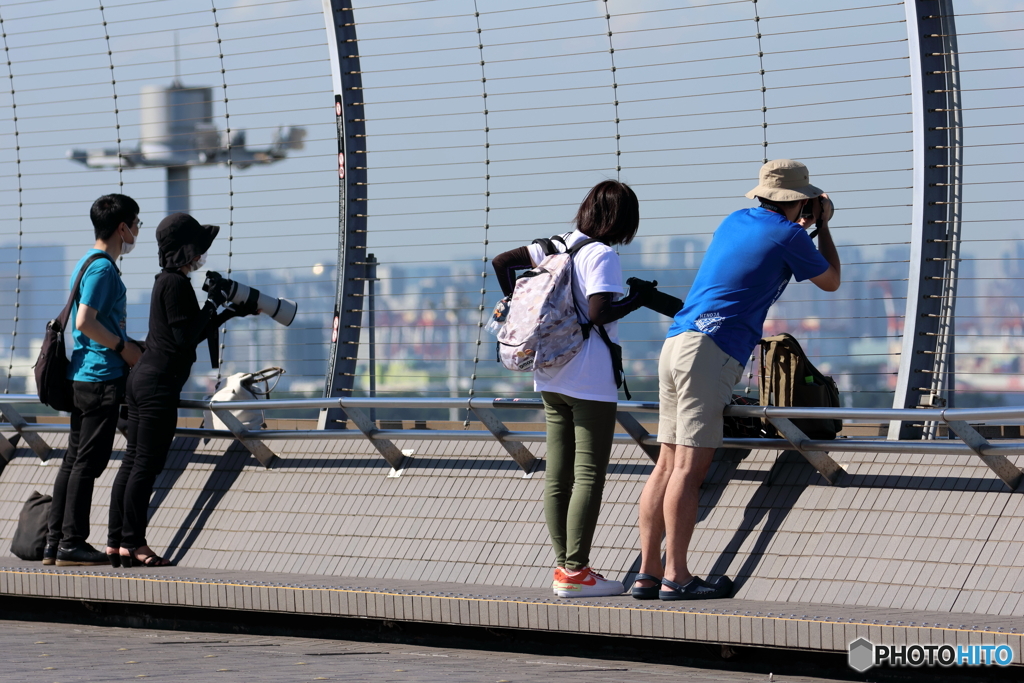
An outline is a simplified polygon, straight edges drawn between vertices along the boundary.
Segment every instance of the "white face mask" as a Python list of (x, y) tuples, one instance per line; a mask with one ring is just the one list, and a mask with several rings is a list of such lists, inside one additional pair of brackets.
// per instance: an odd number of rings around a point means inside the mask
[[(130, 254), (135, 247), (137, 243), (138, 239), (138, 235), (134, 235), (131, 243), (124, 241), (123, 240), (122, 245), (121, 254), (122, 256)], [(129, 227), (129, 233), (131, 233), (131, 229)]]
[(193, 272), (197, 271), (203, 268), (207, 261), (207, 254), (203, 253), (196, 261), (194, 261), (190, 269)]

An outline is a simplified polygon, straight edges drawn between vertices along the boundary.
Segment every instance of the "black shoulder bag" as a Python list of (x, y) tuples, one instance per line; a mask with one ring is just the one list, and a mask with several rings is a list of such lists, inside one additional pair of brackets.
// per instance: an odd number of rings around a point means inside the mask
[(65, 307), (57, 317), (47, 323), (39, 355), (34, 367), (37, 390), (41, 403), (59, 411), (70, 412), (74, 406), (71, 381), (67, 379), (69, 364), (66, 352), (64, 333), (68, 325), (72, 307), (79, 295), (79, 288), (84, 275), (91, 264), (98, 259), (105, 258), (114, 263), (113, 259), (104, 252), (89, 257), (81, 266)]

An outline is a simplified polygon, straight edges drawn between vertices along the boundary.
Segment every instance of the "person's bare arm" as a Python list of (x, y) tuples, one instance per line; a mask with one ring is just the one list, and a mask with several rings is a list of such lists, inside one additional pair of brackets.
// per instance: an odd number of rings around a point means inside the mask
[[(818, 250), (829, 264), (829, 268), (823, 274), (809, 279), (820, 289), (830, 292), (838, 290), (841, 283), (841, 264), (838, 253), (831, 236), (828, 223), (834, 211), (832, 204), (827, 195), (823, 193), (821, 197), (827, 200), (827, 215), (821, 217), (821, 222), (818, 233)], [(808, 220), (802, 218), (798, 221), (803, 227), (808, 228), (817, 223), (823, 202), (816, 202), (814, 209), (814, 216)]]
[[(93, 341), (112, 350), (116, 348), (121, 340), (119, 336), (111, 332), (100, 323), (97, 318), (97, 310), (86, 305), (79, 304), (75, 322), (76, 328)], [(125, 346), (120, 355), (130, 367), (135, 365), (141, 357), (142, 349), (132, 341), (126, 340)]]
[(829, 268), (822, 274), (810, 279), (816, 286), (825, 291), (832, 292), (839, 289), (841, 282), (841, 265), (838, 254), (826, 222), (820, 228), (818, 235), (818, 250), (829, 264)]

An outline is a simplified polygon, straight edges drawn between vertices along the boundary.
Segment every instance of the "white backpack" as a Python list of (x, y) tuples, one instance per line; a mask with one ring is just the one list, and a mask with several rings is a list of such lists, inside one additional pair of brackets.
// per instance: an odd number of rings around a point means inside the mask
[(597, 240), (587, 238), (577, 243), (563, 252), (558, 252), (553, 241), (565, 242), (560, 236), (549, 239), (534, 240), (544, 248), (546, 257), (540, 264), (524, 273), (517, 279), (506, 321), (497, 334), (499, 360), (505, 368), (516, 371), (529, 372), (536, 369), (556, 367), (566, 364), (580, 352), (589, 333), (590, 323), (582, 323), (573, 292), (573, 257), (580, 249)]

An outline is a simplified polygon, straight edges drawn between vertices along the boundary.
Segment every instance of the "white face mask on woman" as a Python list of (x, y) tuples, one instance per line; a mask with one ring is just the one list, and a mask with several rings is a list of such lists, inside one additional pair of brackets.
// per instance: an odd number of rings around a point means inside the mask
[(204, 253), (199, 256), (197, 260), (192, 263), (190, 267), (190, 272), (194, 272), (199, 270), (204, 267), (207, 261), (207, 255), (208, 254)]

